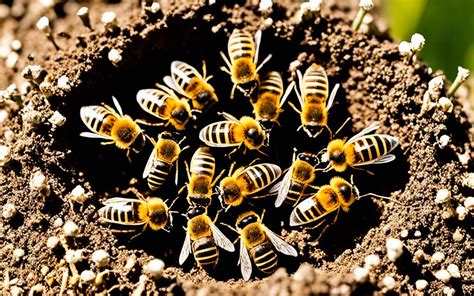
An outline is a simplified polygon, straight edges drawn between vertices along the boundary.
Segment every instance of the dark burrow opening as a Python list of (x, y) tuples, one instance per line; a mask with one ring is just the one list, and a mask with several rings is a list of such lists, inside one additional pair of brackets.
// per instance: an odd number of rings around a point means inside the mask
[[(218, 68), (224, 64), (219, 54), (220, 50), (227, 52), (227, 34), (222, 30), (212, 33), (212, 26), (224, 20), (225, 14), (220, 14), (220, 19), (201, 23), (199, 15), (192, 19), (170, 18), (166, 26), (149, 34), (147, 38), (133, 40), (123, 55), (123, 61), (116, 67), (105, 62), (97, 64), (97, 69), (86, 74), (81, 85), (74, 90), (65, 105), (57, 108), (69, 119), (65, 127), (57, 132), (60, 140), (57, 144), (59, 150), (72, 150), (66, 164), (76, 171), (83, 172), (85, 181), (90, 183), (95, 195), (89, 202), (98, 208), (105, 199), (114, 196), (122, 196), (132, 198), (132, 194), (125, 196), (119, 192), (128, 188), (131, 178), (139, 179), (135, 187), (146, 196), (151, 195), (171, 200), (175, 198), (178, 190), (187, 179), (183, 160), (189, 161), (195, 150), (202, 144), (198, 138), (198, 131), (207, 124), (223, 119), (216, 112), (225, 111), (239, 118), (244, 115), (252, 115), (252, 107), (246, 98), (239, 93), (231, 102), (229, 95), (232, 86), (229, 76)], [(219, 97), (219, 103), (207, 113), (200, 115), (196, 123), (197, 129), (188, 129), (181, 134), (186, 137), (184, 144), (192, 147), (181, 155), (179, 165), (179, 186), (175, 186), (173, 181), (174, 169), (164, 187), (152, 194), (141, 176), (152, 147), (149, 141), (139, 155), (131, 155), (133, 161), (128, 163), (124, 152), (111, 145), (107, 146), (100, 145), (98, 140), (82, 138), (79, 134), (87, 129), (80, 119), (79, 111), (82, 106), (105, 104), (112, 106), (112, 95), (117, 98), (126, 114), (153, 122), (160, 121), (141, 110), (136, 101), (136, 91), (145, 88), (153, 88), (156, 82), (162, 83), (162, 77), (169, 75), (170, 63), (174, 60), (183, 60), (201, 71), (202, 60), (206, 61), (208, 75), (215, 75), (210, 83), (214, 86)], [(212, 149), (216, 158), (217, 170), (228, 169), (233, 160), (243, 167), (256, 158), (261, 158), (261, 162), (273, 162), (285, 169), (290, 166), (294, 146), (300, 151), (319, 152), (329, 141), (328, 133), (324, 133), (314, 140), (310, 139), (302, 132), (295, 132), (300, 123), (298, 115), (286, 104), (280, 119), (281, 127), (276, 126), (272, 132), (270, 146), (263, 150), (271, 156), (267, 158), (256, 152), (235, 153), (231, 162), (225, 155), (232, 149)], [(336, 224), (327, 231), (321, 241), (321, 247), (333, 261), (345, 250), (353, 247), (372, 228), (380, 224), (381, 209), (371, 200), (363, 200), (355, 204), (349, 213), (341, 213)], [(186, 232), (181, 228), (187, 224), (184, 217), (177, 214), (174, 218), (174, 227), (171, 233), (147, 231), (130, 242), (130, 235), (117, 234), (119, 243), (131, 249), (139, 249), (164, 260), (168, 266), (178, 266), (178, 258)], [(288, 64), (297, 59), (299, 53), (308, 51), (307, 45), (302, 44), (304, 30), (298, 27), (290, 38), (272, 28), (264, 31), (260, 53), (261, 60), (271, 53), (273, 57), (261, 72), (276, 70), (282, 74), (285, 86), (292, 79)], [(372, 192), (387, 196), (395, 190), (403, 190), (408, 178), (408, 165), (400, 148), (394, 151), (397, 157), (395, 162), (380, 167), (370, 166), (373, 176), (363, 172), (351, 171), (341, 176), (348, 178), (354, 173), (356, 183), (362, 193)], [(278, 234), (282, 228), (289, 230), (288, 219), (291, 208), (287, 206), (275, 209), (273, 196), (254, 203), (254, 209), (259, 214), (266, 208), (264, 223)], [(226, 273), (220, 272), (224, 266), (235, 266), (238, 259), (238, 244), (236, 253), (230, 254), (222, 250), (219, 265), (211, 275), (218, 279), (241, 278), (239, 268), (226, 268)], [(341, 89), (336, 98), (337, 103), (330, 111), (330, 126), (335, 131), (349, 115), (345, 90)], [(280, 263), (291, 271), (295, 271), (299, 263), (312, 260), (300, 256), (297, 261), (279, 254)], [(243, 209), (231, 209), (220, 216), (219, 221), (234, 225), (235, 218)], [(186, 212), (187, 203), (184, 195), (179, 198), (173, 209), (182, 213)], [(326, 184), (335, 173), (319, 174), (315, 185)], [(156, 139), (162, 128), (143, 127), (146, 134)], [(209, 214), (212, 219), (220, 206), (215, 196)], [(219, 228), (233, 241), (237, 235), (218, 223)], [(195, 265), (193, 258), (188, 258), (183, 268), (188, 271)], [(337, 83), (344, 83), (339, 78), (329, 76), (330, 89)], [(339, 136), (352, 136), (350, 123)], [(317, 60), (323, 67), (329, 58), (323, 54)], [(303, 72), (314, 60), (303, 61), (301, 68)], [(288, 100), (297, 103), (294, 93)], [(227, 29), (232, 32), (233, 25), (229, 21)], [(98, 218), (96, 214), (90, 222), (95, 223)], [(244, 23), (234, 26), (242, 29)], [(322, 28), (331, 24), (321, 23)], [(314, 230), (314, 239), (319, 236)]]

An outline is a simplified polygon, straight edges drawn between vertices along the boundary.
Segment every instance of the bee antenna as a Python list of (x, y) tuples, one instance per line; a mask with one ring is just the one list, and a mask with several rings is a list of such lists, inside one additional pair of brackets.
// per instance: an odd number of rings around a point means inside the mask
[(334, 135), (335, 137), (344, 127), (351, 119), (349, 116), (345, 121), (339, 128)]
[(398, 204), (402, 205), (404, 204), (392, 198), (385, 196), (380, 195), (373, 193), (366, 193), (366, 194), (359, 196), (358, 199), (359, 199), (370, 196), (391, 201), (392, 201)]

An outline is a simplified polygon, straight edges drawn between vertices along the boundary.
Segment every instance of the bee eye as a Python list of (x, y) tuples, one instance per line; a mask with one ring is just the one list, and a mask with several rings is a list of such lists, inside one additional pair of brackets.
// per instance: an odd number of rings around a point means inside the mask
[(204, 104), (211, 100), (211, 94), (209, 92), (205, 91), (201, 92), (196, 96), (196, 101), (201, 104)]
[(253, 139), (254, 139), (258, 136), (258, 132), (255, 128), (251, 128), (249, 129), (248, 129), (246, 134), (248, 138)]
[(339, 187), (339, 191), (341, 194), (345, 199), (349, 199), (350, 198), (352, 193), (352, 189), (351, 186), (347, 185), (343, 185)]
[(330, 152), (329, 159), (332, 161), (336, 163), (344, 163), (345, 161), (345, 157), (342, 151), (335, 151), (331, 153)]
[(176, 119), (177, 121), (181, 122), (185, 122), (188, 118), (188, 112), (183, 108), (177, 108), (173, 111), (172, 116), (172, 117)]

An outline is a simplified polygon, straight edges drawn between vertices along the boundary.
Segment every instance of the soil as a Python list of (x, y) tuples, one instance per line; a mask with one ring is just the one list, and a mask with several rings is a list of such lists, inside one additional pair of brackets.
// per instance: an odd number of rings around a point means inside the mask
[[(297, 22), (298, 1), (275, 1), (270, 16), (258, 11), (258, 4), (241, 1), (218, 1), (214, 4), (186, 1), (161, 1), (161, 12), (144, 11), (136, 1), (100, 1), (59, 3), (48, 9), (23, 1), (15, 1), (10, 16), (0, 23), (3, 39), (9, 33), (22, 42), (18, 63), (11, 69), (0, 63), (0, 90), (15, 82), (20, 87), (25, 81), (20, 72), (28, 65), (40, 65), (47, 73), (46, 80), (51, 82), (50, 93), (33, 86), (15, 102), (8, 98), (0, 101), (8, 116), (0, 126), (0, 143), (11, 148), (11, 159), (0, 167), (0, 208), (11, 202), (18, 211), (13, 218), (2, 216), (0, 227), (0, 270), (4, 293), (44, 288), (44, 293), (59, 294), (64, 271), (74, 272), (64, 261), (65, 248), (83, 250), (84, 260), (74, 266), (80, 272), (89, 269), (97, 273), (107, 269), (95, 266), (90, 257), (93, 251), (104, 248), (110, 255), (109, 273), (100, 285), (68, 283), (67, 290), (80, 293), (107, 292), (114, 294), (137, 292), (201, 295), (221, 294), (258, 295), (295, 294), (441, 293), (474, 294), (472, 246), (472, 212), (462, 220), (454, 210), (474, 193), (465, 176), (473, 171), (474, 141), (473, 126), (463, 108), (463, 98), (453, 97), (454, 108), (451, 113), (436, 108), (419, 117), (428, 81), (443, 72), (434, 71), (421, 61), (409, 62), (398, 54), (398, 46), (381, 27), (368, 33), (355, 32), (350, 28), (358, 7), (350, 1), (326, 1), (321, 17), (305, 22)], [(259, 213), (266, 208), (264, 223), (299, 250), (297, 259), (279, 256), (281, 268), (267, 278), (256, 272), (248, 283), (241, 279), (236, 254), (223, 253), (216, 271), (208, 273), (198, 268), (190, 257), (182, 268), (177, 261), (184, 237), (185, 218), (177, 215), (171, 233), (147, 231), (133, 240), (129, 234), (117, 234), (99, 221), (97, 210), (108, 197), (125, 195), (124, 190), (134, 186), (146, 195), (151, 194), (140, 177), (151, 145), (128, 162), (123, 151), (78, 136), (85, 128), (79, 116), (80, 106), (111, 102), (111, 96), (117, 97), (126, 113), (135, 118), (147, 118), (134, 101), (138, 89), (151, 87), (168, 73), (171, 60), (183, 60), (197, 67), (204, 59), (220, 100), (217, 107), (199, 118), (194, 129), (185, 130), (186, 143), (193, 147), (180, 156), (188, 161), (198, 144), (197, 133), (205, 124), (221, 119), (216, 111), (229, 111), (236, 116), (251, 114), (251, 107), (240, 94), (231, 102), (228, 97), (232, 85), (228, 76), (219, 70), (223, 63), (218, 52), (226, 50), (228, 37), (234, 28), (244, 28), (250, 32), (263, 29), (261, 56), (274, 55), (264, 69), (281, 71), (286, 84), (296, 77), (295, 66), (302, 71), (315, 61), (326, 69), (330, 84), (342, 83), (328, 123), (334, 131), (350, 116), (351, 121), (338, 136), (349, 136), (378, 120), (381, 126), (378, 132), (397, 136), (401, 142), (394, 162), (370, 168), (374, 175), (352, 170), (361, 193), (372, 192), (390, 197), (398, 202), (366, 198), (356, 202), (348, 213), (341, 213), (336, 223), (317, 240), (320, 230), (290, 228), (287, 223), (291, 207), (273, 208), (273, 199), (256, 202), (254, 208)], [(255, 152), (235, 159), (243, 165), (258, 157), (288, 168), (294, 146), (301, 151), (317, 152), (328, 143), (327, 133), (313, 140), (295, 131), (299, 124), (297, 114), (286, 105), (279, 127), (273, 129), (268, 159)], [(45, 245), (49, 237), (63, 235), (62, 221), (75, 221), (81, 234), (52, 250)], [(139, 282), (143, 267), (152, 258), (161, 258), (167, 266), (161, 279)], [(365, 282), (357, 281), (353, 272), (371, 254), (379, 255), (381, 261)], [(34, 25), (43, 14), (50, 17), (60, 51), (56, 49)], [(387, 259), (385, 243), (389, 237), (403, 241), (403, 255), (394, 262)], [(116, 11), (119, 27), (111, 33), (105, 31), (99, 19), (104, 11)], [(450, 264), (459, 266), (460, 276), (443, 283), (434, 274)], [(92, 31), (82, 25), (75, 13), (82, 4), (90, 8)], [(71, 191), (80, 184), (89, 198), (81, 204), (70, 201)], [(48, 188), (34, 189), (29, 184), (36, 171), (45, 175)], [(157, 193), (165, 199), (174, 199), (178, 188), (170, 183)], [(444, 187), (452, 194), (449, 203), (435, 203), (436, 192)], [(219, 220), (232, 225), (241, 208), (221, 214)], [(214, 150), (221, 170), (230, 167), (223, 150)], [(122, 52), (122, 60), (113, 65), (107, 57), (112, 47)], [(48, 121), (56, 110), (66, 118), (65, 125), (57, 126)], [(188, 204), (182, 196), (173, 209), (184, 214)], [(382, 283), (385, 276), (392, 276), (396, 283), (391, 291)], [(65, 74), (69, 80), (69, 88), (59, 88), (56, 81)], [(334, 173), (319, 175), (316, 184), (325, 184)], [(423, 278), (429, 285), (422, 291), (416, 290), (415, 283)], [(436, 251), (445, 255), (443, 262), (432, 262), (431, 257)], [(449, 135), (450, 143), (444, 148), (439, 143), (440, 135)], [(161, 128), (145, 128), (148, 135), (156, 137)], [(20, 258), (14, 258), (14, 250), (20, 248), (26, 253)], [(236, 234), (222, 226), (223, 231), (232, 241)], [(186, 174), (182, 165), (179, 180), (186, 181)], [(136, 257), (136, 263), (129, 269), (130, 261)], [(273, 25), (264, 25), (269, 16)], [(210, 209), (212, 218), (217, 206)]]

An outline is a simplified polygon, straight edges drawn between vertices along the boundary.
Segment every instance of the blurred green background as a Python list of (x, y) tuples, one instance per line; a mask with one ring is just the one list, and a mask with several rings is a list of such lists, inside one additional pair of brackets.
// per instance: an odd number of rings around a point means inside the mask
[(396, 39), (410, 41), (412, 33), (420, 33), (425, 37), (426, 41), (425, 46), (418, 56), (425, 61), (435, 70), (440, 69), (444, 70), (448, 79), (453, 81), (457, 73), (457, 66), (461, 66), (470, 69), (471, 73), (474, 72), (474, 0), (384, 0), (379, 2), (382, 7), (382, 13), (388, 21), (392, 34)]

